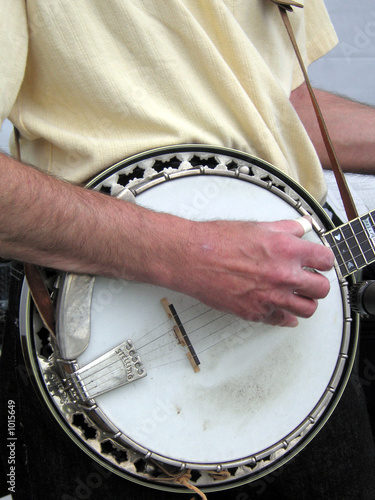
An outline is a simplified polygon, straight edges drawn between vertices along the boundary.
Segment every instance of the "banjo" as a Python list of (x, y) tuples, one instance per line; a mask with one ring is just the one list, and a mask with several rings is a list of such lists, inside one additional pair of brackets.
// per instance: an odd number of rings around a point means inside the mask
[(305, 447), (323, 426), (335, 408), (347, 383), (355, 357), (358, 333), (358, 318), (349, 305), (350, 275), (375, 259), (374, 211), (338, 228), (334, 227), (322, 208), (302, 187), (267, 162), (253, 156), (230, 149), (197, 145), (185, 145), (154, 150), (131, 157), (112, 166), (90, 182), (87, 187), (154, 210), (196, 220), (256, 220), (293, 219), (309, 214), (314, 228), (303, 238), (332, 247), (336, 257), (336, 268), (326, 273), (332, 288), (312, 318), (299, 320), (299, 327), (288, 329), (249, 322), (209, 308), (191, 297), (151, 285), (97, 277), (45, 271), (45, 278), (54, 302), (57, 326), (55, 336), (48, 333), (35, 306), (26, 279), (23, 288), (20, 311), (21, 334), (28, 366), (37, 387), (50, 411), (74, 442), (99, 463), (125, 478), (154, 488), (187, 493), (186, 486), (208, 492), (230, 488), (258, 479), (283, 465)]

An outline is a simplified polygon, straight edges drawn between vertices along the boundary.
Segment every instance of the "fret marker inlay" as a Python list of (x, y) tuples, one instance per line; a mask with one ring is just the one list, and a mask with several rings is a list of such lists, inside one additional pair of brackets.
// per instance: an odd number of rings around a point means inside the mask
[(375, 260), (375, 221), (374, 223), (375, 209), (367, 214), (353, 220), (325, 234), (325, 238), (335, 255), (338, 267), (344, 277), (362, 268)]

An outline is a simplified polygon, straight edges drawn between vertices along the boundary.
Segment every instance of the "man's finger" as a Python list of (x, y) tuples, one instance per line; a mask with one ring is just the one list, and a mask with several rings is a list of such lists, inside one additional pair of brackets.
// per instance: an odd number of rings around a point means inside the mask
[(312, 224), (308, 218), (306, 217), (302, 217), (295, 219), (295, 222), (298, 222), (301, 226), (303, 230), (303, 235), (304, 235), (312, 230)]
[(297, 217), (299, 218), (288, 220), (290, 219), (281, 220), (264, 224), (271, 224), (272, 230), (277, 231), (287, 232), (297, 237), (302, 238), (307, 232), (311, 231), (313, 227), (312, 224), (312, 220), (310, 216)]
[(289, 312), (284, 310), (279, 309), (274, 311), (271, 315), (264, 317), (262, 321), (267, 324), (274, 326), (288, 327), (293, 328), (298, 326), (298, 321), (297, 317), (293, 314)]

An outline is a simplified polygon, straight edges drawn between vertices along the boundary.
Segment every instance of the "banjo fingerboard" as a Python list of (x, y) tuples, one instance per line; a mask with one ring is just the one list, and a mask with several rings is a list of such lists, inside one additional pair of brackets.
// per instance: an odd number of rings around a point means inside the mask
[(343, 277), (348, 276), (358, 270), (375, 261), (375, 209), (367, 214), (357, 218), (325, 234), (325, 238), (335, 255), (337, 263)]

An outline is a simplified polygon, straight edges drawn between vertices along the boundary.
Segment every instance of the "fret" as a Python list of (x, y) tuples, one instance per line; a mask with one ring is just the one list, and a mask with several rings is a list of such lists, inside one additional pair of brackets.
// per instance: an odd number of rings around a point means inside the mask
[(325, 235), (326, 240), (335, 254), (337, 264), (343, 276), (346, 276), (360, 269), (375, 260), (375, 209), (373, 211), (348, 223), (341, 226), (331, 231)]
[(375, 238), (374, 221), (374, 217), (375, 211), (373, 211), (359, 218), (368, 237), (369, 241), (371, 241), (372, 245), (375, 246)]
[(349, 250), (356, 263), (357, 266), (360, 266), (366, 263), (362, 254), (362, 250), (357, 239), (354, 231), (350, 224), (345, 225), (340, 228), (342, 234), (345, 239), (346, 243), (348, 244)]
[(350, 223), (354, 230), (358, 241), (361, 248), (367, 264), (371, 262), (374, 258), (374, 253), (373, 246), (370, 240), (366, 230), (360, 219), (356, 219)]
[(375, 226), (375, 209), (374, 209), (370, 211), (368, 215), (371, 217), (372, 221), (372, 224), (374, 228)]
[(351, 251), (355, 261), (357, 268), (359, 269), (363, 267), (368, 263), (361, 240), (358, 236), (356, 229), (355, 224), (350, 223), (342, 227), (344, 228), (341, 230), (349, 243), (351, 247)]
[(343, 276), (347, 276), (349, 273), (344, 261), (343, 260), (340, 254), (340, 253), (336, 247), (331, 247), (334, 252), (337, 264), (340, 270), (340, 271)]
[[(341, 272), (344, 276), (348, 275), (355, 271), (358, 267), (359, 262), (356, 261), (356, 255), (358, 261), (358, 252), (361, 256), (361, 252), (357, 250), (353, 256), (353, 254), (350, 247), (348, 242), (345, 238), (341, 227), (332, 231), (326, 235), (326, 239), (334, 253), (336, 258), (336, 260)], [(352, 231), (349, 238), (355, 242)], [(347, 232), (348, 228), (344, 231)], [(359, 248), (357, 244), (358, 250)]]

